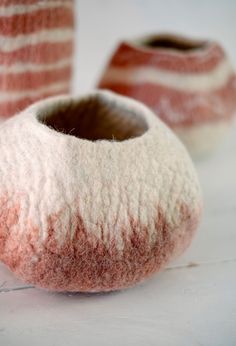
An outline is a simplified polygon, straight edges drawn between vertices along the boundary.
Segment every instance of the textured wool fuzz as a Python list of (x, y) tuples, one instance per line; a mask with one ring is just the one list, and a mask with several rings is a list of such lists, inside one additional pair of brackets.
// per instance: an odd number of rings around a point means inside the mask
[(136, 101), (106, 91), (96, 91), (81, 98), (65, 97), (53, 97), (35, 104), (2, 124), (0, 132), (0, 259), (18, 276), (27, 282), (43, 288), (58, 291), (86, 291), (93, 292), (115, 290), (132, 286), (163, 268), (171, 259), (180, 254), (188, 247), (197, 227), (201, 212), (201, 196), (198, 179), (191, 160), (184, 146), (172, 132), (147, 107)]
[(185, 144), (192, 155), (196, 157), (204, 155), (210, 152), (219, 144), (229, 128), (236, 111), (236, 77), (232, 67), (224, 51), (219, 44), (214, 42), (193, 40), (178, 36), (163, 34), (133, 41), (123, 42), (117, 47), (102, 76), (98, 87), (108, 89), (141, 101), (147, 105), (167, 124), (172, 128)]
[(20, 111), (37, 100), (50, 96), (69, 92), (71, 77), (73, 50), (74, 23), (73, 10), (73, 0), (0, 0), (0, 122)]

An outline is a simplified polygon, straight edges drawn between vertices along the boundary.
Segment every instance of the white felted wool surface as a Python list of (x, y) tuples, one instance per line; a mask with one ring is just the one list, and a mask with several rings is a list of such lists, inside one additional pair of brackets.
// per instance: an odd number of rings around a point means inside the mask
[[(169, 260), (183, 251), (189, 244), (197, 227), (201, 210), (201, 196), (198, 179), (191, 160), (185, 148), (171, 131), (145, 106), (136, 101), (104, 91), (96, 91), (81, 98), (65, 96), (56, 97), (37, 103), (3, 124), (0, 129), (0, 259), (21, 278), (40, 287), (62, 291), (103, 291), (124, 288), (139, 282), (164, 267)], [(72, 134), (82, 134), (83, 139)]]

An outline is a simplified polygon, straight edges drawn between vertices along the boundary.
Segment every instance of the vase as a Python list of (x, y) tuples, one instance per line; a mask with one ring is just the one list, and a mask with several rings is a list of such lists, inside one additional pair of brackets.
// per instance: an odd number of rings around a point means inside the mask
[(61, 96), (38, 102), (2, 124), (0, 128), (0, 259), (19, 277), (28, 283), (47, 289), (57, 291), (74, 291), (95, 292), (116, 290), (133, 286), (164, 268), (170, 260), (181, 254), (190, 244), (199, 222), (202, 205), (201, 193), (198, 180), (194, 166), (185, 148), (172, 131), (145, 106), (139, 102), (106, 91), (96, 91), (80, 97)]
[(161, 34), (135, 40), (121, 42), (116, 49), (105, 69), (98, 84), (99, 88), (108, 89), (123, 95), (131, 97), (144, 103), (148, 106), (179, 136), (193, 156), (198, 157), (209, 153), (219, 144), (231, 125), (236, 109), (236, 79), (234, 71), (227, 55), (219, 43), (209, 40), (198, 40), (170, 34)]
[(69, 92), (72, 72), (74, 26), (73, 1), (50, 0), (46, 1), (34, 0), (22, 0), (18, 1), (12, 0), (8, 1), (4, 0), (0, 0), (0, 122), (20, 111), (30, 104), (45, 97)]

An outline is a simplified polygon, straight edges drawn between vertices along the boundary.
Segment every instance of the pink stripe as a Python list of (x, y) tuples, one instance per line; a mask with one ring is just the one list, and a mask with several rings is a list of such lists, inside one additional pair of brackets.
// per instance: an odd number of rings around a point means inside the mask
[(0, 91), (19, 91), (42, 87), (56, 82), (69, 80), (71, 76), (71, 66), (63, 68), (46, 71), (38, 72), (34, 72), (12, 73), (0, 74)]
[(62, 8), (57, 8), (37, 10), (31, 13), (15, 15), (4, 17), (4, 11), (2, 17), (0, 17), (0, 34), (8, 36), (14, 36), (22, 34), (29, 34), (45, 29), (60, 28), (69, 27), (73, 27), (73, 23), (74, 19), (72, 10), (64, 7), (60, 7)]
[(0, 51), (0, 64), (7, 66), (15, 63), (24, 62), (29, 62), (41, 64), (53, 63), (62, 59), (72, 56), (73, 52), (73, 41), (66, 41), (68, 42), (52, 43), (42, 43), (34, 45), (29, 45), (11, 52), (4, 52)]
[(41, 2), (41, 0), (0, 0), (0, 6), (3, 6), (8, 7), (14, 5), (27, 5), (36, 4)]
[(110, 67), (121, 67), (125, 68), (142, 66), (155, 67), (165, 70), (174, 71), (180, 73), (192, 73), (207, 72), (213, 69), (224, 59), (225, 55), (224, 51), (216, 44), (212, 44), (208, 49), (195, 53), (176, 53), (162, 49), (153, 49), (151, 50), (139, 49), (134, 46), (131, 46), (127, 43), (122, 43), (116, 51), (111, 59), (110, 63), (107, 65)]
[(211, 121), (215, 121), (219, 120), (232, 118), (236, 110), (236, 77), (232, 76), (224, 87), (214, 92), (190, 93), (179, 91), (159, 85), (155, 85), (146, 83), (134, 85), (129, 85), (117, 83), (101, 83), (99, 87), (104, 89), (108, 89), (123, 95), (131, 97), (140, 101), (150, 107), (153, 111), (157, 113), (160, 118), (171, 127), (184, 126)]

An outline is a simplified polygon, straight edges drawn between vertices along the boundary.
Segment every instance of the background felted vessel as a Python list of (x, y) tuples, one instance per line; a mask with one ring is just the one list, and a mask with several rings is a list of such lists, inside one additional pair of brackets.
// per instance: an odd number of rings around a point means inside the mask
[(142, 39), (122, 42), (116, 49), (99, 82), (98, 87), (108, 89), (144, 102), (169, 126), (176, 132), (192, 154), (198, 156), (209, 152), (218, 145), (228, 130), (236, 110), (236, 76), (225, 52), (217, 42), (196, 40), (174, 35), (163, 34), (148, 37)]
[(81, 98), (63, 97), (56, 97), (37, 103), (2, 124), (0, 131), (0, 258), (13, 272), (26, 281), (41, 287), (58, 291), (107, 291), (128, 287), (137, 283), (164, 267), (171, 259), (184, 251), (190, 243), (198, 224), (201, 211), (201, 196), (198, 179), (190, 157), (182, 144), (172, 132), (144, 105), (136, 101), (108, 92), (98, 91)]
[(22, 0), (18, 1), (12, 0), (0, 0), (0, 122), (20, 111), (30, 104), (37, 100), (42, 99), (48, 96), (69, 92), (71, 77), (73, 49), (74, 24), (73, 9), (74, 4), (73, 0), (50, 0), (46, 1), (34, 0)]

